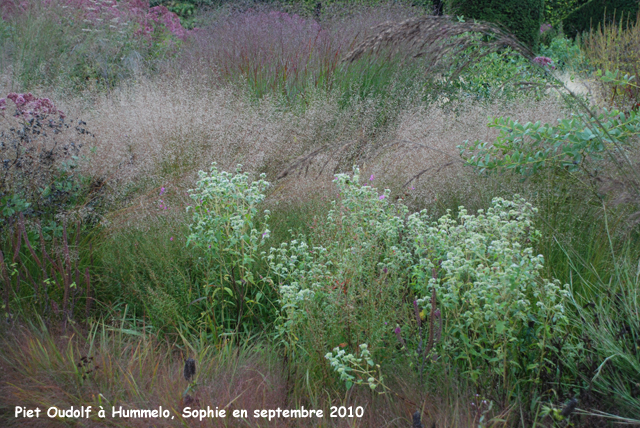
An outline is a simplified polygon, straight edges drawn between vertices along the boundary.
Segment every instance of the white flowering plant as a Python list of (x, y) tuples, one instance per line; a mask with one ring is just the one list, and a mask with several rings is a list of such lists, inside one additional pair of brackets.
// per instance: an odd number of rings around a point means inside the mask
[(475, 381), (488, 373), (501, 379), (507, 391), (517, 379), (537, 380), (548, 367), (552, 339), (564, 336), (568, 324), (564, 307), (569, 291), (557, 281), (550, 281), (542, 278), (543, 256), (534, 254), (531, 244), (538, 236), (533, 223), (534, 208), (517, 195), (512, 202), (497, 197), (488, 211), (479, 210), (477, 215), (470, 215), (462, 206), (456, 220), (450, 213), (431, 223), (424, 212), (413, 214), (408, 219), (417, 261), (414, 267), (413, 287), (416, 293), (425, 297), (417, 301), (419, 305), (428, 308), (434, 288), (443, 317), (443, 329), (439, 355), (460, 367)]
[[(189, 191), (194, 204), (186, 208), (193, 213), (187, 245), (192, 244), (201, 248), (207, 253), (203, 261), (207, 266), (206, 297), (213, 307), (214, 317), (210, 319), (216, 332), (220, 326), (224, 331), (240, 329), (243, 319), (264, 311), (269, 311), (271, 306), (267, 304), (268, 293), (265, 289), (265, 283), (255, 275), (255, 268), (260, 256), (260, 249), (269, 235), (268, 223), (269, 211), (260, 213), (258, 207), (265, 198), (265, 192), (269, 185), (263, 173), (258, 181), (250, 181), (248, 174), (241, 172), (241, 165), (237, 166), (236, 174), (218, 170), (214, 163), (209, 174), (200, 170), (196, 188)], [(270, 317), (257, 317), (262, 320)], [(208, 317), (211, 311), (206, 311)]]
[(384, 379), (380, 371), (380, 365), (374, 363), (367, 344), (361, 344), (359, 347), (359, 355), (355, 355), (337, 347), (331, 352), (329, 352), (324, 356), (329, 362), (334, 371), (339, 374), (340, 378), (345, 384), (348, 390), (354, 385), (358, 385), (367, 384), (371, 390), (375, 390), (380, 384), (385, 389), (389, 389), (383, 384)]
[[(564, 337), (568, 326), (565, 310), (568, 287), (543, 277), (544, 258), (533, 251), (533, 244), (540, 237), (534, 226), (535, 207), (516, 195), (512, 201), (496, 198), (490, 209), (471, 215), (462, 206), (456, 219), (449, 213), (435, 221), (424, 211), (409, 215), (407, 206), (389, 203), (389, 193), (359, 184), (359, 172), (356, 168), (353, 176), (341, 175), (336, 177), (340, 198), (334, 202), (326, 221), (318, 226), (314, 238), (324, 237), (323, 245), (313, 245), (304, 235), (271, 251), (267, 259), (280, 292), (278, 334), (289, 349), (313, 359), (330, 349), (335, 349), (330, 360), (335, 369), (338, 360), (350, 364), (358, 351), (356, 343), (365, 343), (375, 359), (387, 359), (390, 353), (407, 356), (421, 373), (442, 365), (431, 362), (441, 361), (458, 369), (478, 385), (488, 380), (494, 385), (501, 384), (505, 393), (524, 382), (534, 386), (548, 379), (552, 362), (560, 353), (555, 344)], [(402, 336), (418, 330), (417, 340), (406, 342)], [(343, 381), (354, 383), (347, 368), (340, 372)]]
[(373, 187), (359, 184), (359, 171), (356, 167), (353, 175), (341, 174), (336, 176), (335, 181), (341, 197), (332, 203), (332, 207), (326, 219), (320, 220), (313, 238), (322, 242), (315, 245), (305, 236), (272, 249), (267, 259), (280, 292), (280, 316), (277, 325), (279, 337), (291, 352), (302, 353), (313, 360), (312, 364), (315, 368), (327, 365), (322, 357), (326, 351), (340, 345), (350, 351), (355, 351), (358, 343), (367, 343), (372, 354), (380, 350), (385, 338), (392, 337), (392, 330), (389, 326), (402, 314), (401, 294), (407, 287), (412, 258), (403, 244), (404, 218), (408, 208), (389, 203), (389, 191), (381, 193)]

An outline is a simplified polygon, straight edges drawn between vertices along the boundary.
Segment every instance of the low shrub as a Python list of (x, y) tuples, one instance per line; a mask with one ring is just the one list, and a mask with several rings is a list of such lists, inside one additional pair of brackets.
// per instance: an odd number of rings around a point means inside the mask
[(341, 197), (332, 203), (332, 208), (325, 219), (319, 219), (314, 226), (314, 238), (310, 239), (302, 236), (271, 250), (268, 258), (274, 280), (279, 290), (280, 311), (277, 337), (285, 345), (289, 355), (307, 362), (314, 372), (326, 370), (325, 353), (337, 346), (353, 352), (363, 343), (367, 343), (376, 359), (388, 353), (393, 327), (404, 311), (402, 303), (407, 284), (410, 258), (402, 239), (406, 207), (396, 206), (389, 201), (389, 192), (380, 194), (374, 187), (359, 185), (359, 171), (355, 170), (354, 175), (338, 174), (335, 179)]

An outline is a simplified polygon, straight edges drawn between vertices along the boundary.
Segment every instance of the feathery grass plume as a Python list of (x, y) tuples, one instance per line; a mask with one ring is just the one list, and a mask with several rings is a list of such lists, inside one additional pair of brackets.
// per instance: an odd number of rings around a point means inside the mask
[[(387, 22), (380, 24), (374, 28), (379, 31), (374, 35), (367, 38), (346, 55), (343, 61), (352, 62), (360, 58), (367, 53), (379, 54), (386, 48), (391, 48), (391, 53), (403, 52), (416, 58), (420, 57), (429, 59), (430, 67), (438, 65), (445, 59), (453, 62), (459, 54), (468, 48), (474, 46), (480, 47), (479, 54), (475, 56), (471, 56), (467, 62), (462, 64), (458, 71), (475, 61), (490, 53), (506, 47), (510, 47), (521, 54), (528, 58), (533, 58), (533, 53), (512, 35), (493, 24), (475, 21), (471, 22), (454, 21), (451, 16), (421, 16), (398, 22)], [(487, 41), (479, 41), (477, 35), (489, 36)]]
[[(374, 34), (368, 37), (343, 57), (342, 64), (349, 64), (365, 58), (370, 54), (390, 63), (412, 59), (419, 59), (421, 65), (426, 67), (423, 74), (434, 81), (439, 77), (437, 71), (442, 70), (454, 70), (454, 79), (467, 67), (481, 60), (488, 55), (507, 47), (529, 59), (534, 57), (533, 53), (513, 36), (494, 24), (475, 22), (456, 22), (449, 16), (419, 16), (397, 22), (387, 21), (372, 28)], [(366, 154), (370, 149), (367, 138), (353, 142), (342, 142), (330, 143), (318, 148), (299, 158), (278, 175), (278, 179), (283, 178), (295, 170), (305, 169), (322, 154), (329, 153), (330, 159), (347, 154), (352, 165), (355, 159), (371, 158)]]

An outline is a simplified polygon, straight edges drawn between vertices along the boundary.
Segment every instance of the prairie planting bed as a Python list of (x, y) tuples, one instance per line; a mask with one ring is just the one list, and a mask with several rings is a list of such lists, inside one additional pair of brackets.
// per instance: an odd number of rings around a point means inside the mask
[[(0, 1), (0, 280), (2, 300), (0, 335), (0, 426), (245, 427), (577, 427), (640, 426), (640, 153), (637, 73), (639, 24), (602, 26), (573, 40), (547, 23), (540, 28), (541, 45), (524, 45), (500, 26), (459, 16), (438, 15), (430, 2), (169, 2), (97, 0)], [(545, 14), (558, 17), (571, 2), (553, 2)]]

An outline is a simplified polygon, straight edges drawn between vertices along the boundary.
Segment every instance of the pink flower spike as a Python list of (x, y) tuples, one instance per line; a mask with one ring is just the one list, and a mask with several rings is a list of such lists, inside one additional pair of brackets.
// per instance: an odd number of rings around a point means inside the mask
[(163, 186), (160, 190), (160, 195), (163, 195), (165, 193), (165, 189)]
[(372, 181), (375, 179), (374, 175), (373, 174), (371, 175), (369, 180)]
[(170, 237), (170, 241), (173, 241), (173, 237)]

